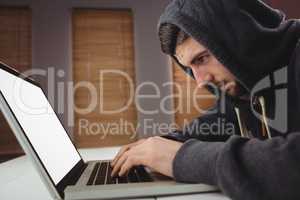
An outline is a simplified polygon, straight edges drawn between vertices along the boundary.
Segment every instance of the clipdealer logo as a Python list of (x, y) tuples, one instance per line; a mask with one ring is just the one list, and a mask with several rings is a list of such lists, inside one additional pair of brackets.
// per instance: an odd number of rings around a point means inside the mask
[[(288, 91), (287, 84), (288, 82), (287, 67), (284, 67), (274, 72), (273, 74), (269, 75), (258, 82), (255, 86), (251, 92), (251, 100), (255, 96), (260, 92), (264, 90), (268, 90), (273, 92), (275, 98), (274, 101), (274, 114), (272, 118), (268, 117), (267, 116), (267, 120), (268, 126), (282, 133), (286, 132), (288, 128)], [(258, 113), (254, 108), (252, 103), (251, 105), (251, 109), (255, 116), (259, 119), (263, 119), (262, 113)], [(268, 106), (268, 102), (266, 100), (265, 105)]]

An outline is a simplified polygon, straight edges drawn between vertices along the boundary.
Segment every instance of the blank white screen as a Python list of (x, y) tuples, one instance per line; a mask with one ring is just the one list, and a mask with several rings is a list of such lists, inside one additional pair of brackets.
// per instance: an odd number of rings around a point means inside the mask
[(73, 145), (55, 113), (44, 94), (42, 90), (38, 87), (1, 69), (0, 70), (0, 81), (1, 79), (0, 89), (2, 93), (24, 131), (29, 140), (49, 174), (55, 184), (59, 183), (63, 178), (81, 159), (78, 153)]

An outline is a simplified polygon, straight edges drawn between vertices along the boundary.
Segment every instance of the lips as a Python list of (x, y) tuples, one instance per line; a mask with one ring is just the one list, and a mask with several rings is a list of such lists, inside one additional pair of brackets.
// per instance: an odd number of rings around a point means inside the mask
[(213, 83), (215, 82), (209, 82), (205, 81), (203, 82), (199, 84), (198, 83), (198, 87), (200, 87), (200, 88), (204, 87), (204, 86), (209, 84), (218, 88), (225, 92), (231, 90), (234, 86), (235, 88), (236, 83), (234, 82), (217, 82)]

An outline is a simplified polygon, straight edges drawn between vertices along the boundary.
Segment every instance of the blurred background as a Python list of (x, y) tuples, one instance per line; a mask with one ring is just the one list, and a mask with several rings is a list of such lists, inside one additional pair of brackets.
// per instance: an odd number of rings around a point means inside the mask
[[(192, 91), (196, 87), (195, 83), (181, 72), (172, 62), (169, 58), (161, 53), (159, 41), (157, 35), (157, 22), (161, 13), (170, 0), (50, 0), (0, 0), (0, 61), (5, 63), (22, 72), (31, 69), (41, 70), (41, 75), (34, 77), (41, 84), (53, 107), (65, 128), (77, 147), (82, 148), (90, 148), (123, 145), (134, 141), (140, 138), (167, 133), (158, 128), (158, 124), (169, 124), (176, 123), (180, 128), (185, 123), (201, 115), (194, 107), (190, 107)], [(79, 114), (74, 111), (73, 102), (79, 108), (84, 108), (91, 100), (91, 94), (83, 88), (79, 88), (75, 94), (68, 93), (68, 88), (74, 84), (84, 81), (89, 81), (99, 89), (99, 77), (96, 73), (100, 70), (120, 70), (129, 75), (136, 87), (150, 81), (155, 83), (159, 88), (159, 95), (155, 98), (141, 99), (138, 103), (145, 110), (159, 110), (155, 112), (141, 112), (136, 107), (136, 102), (132, 102), (126, 110), (116, 114), (100, 114), (98, 107), (87, 114)], [(103, 81), (103, 103), (104, 109), (115, 109), (127, 103), (130, 95), (130, 90), (125, 78), (114, 75), (107, 75)], [(24, 154), (22, 150), (4, 118), (0, 112), (0, 163)], [(81, 121), (87, 121), (91, 124), (115, 123), (124, 126), (120, 121), (121, 118), (130, 124), (134, 124), (137, 130), (130, 130), (123, 134), (109, 134), (104, 137), (94, 133), (95, 125), (84, 131), (80, 130)], [(271, 5), (284, 11), (289, 18), (299, 18), (299, 2), (294, 0), (265, 0)], [(180, 104), (184, 109), (174, 113), (163, 112), (158, 108), (161, 101), (178, 90), (184, 91), (181, 95), (165, 101), (166, 110), (171, 110)], [(157, 90), (147, 84), (138, 91), (144, 95), (157, 95)], [(215, 103), (213, 99), (202, 100), (198, 102), (202, 109), (210, 107)], [(168, 82), (178, 83), (181, 88), (163, 85)], [(152, 126), (145, 125), (145, 121), (151, 121)], [(204, 90), (200, 90), (200, 94), (209, 94)], [(120, 128), (125, 131), (126, 127)]]

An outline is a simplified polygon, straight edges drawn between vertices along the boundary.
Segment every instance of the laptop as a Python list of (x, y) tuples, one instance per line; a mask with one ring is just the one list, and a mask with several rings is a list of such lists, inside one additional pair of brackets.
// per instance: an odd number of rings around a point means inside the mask
[(104, 160), (84, 162), (76, 148), (72, 142), (47, 99), (41, 87), (33, 80), (23, 75), (4, 64), (0, 62), (0, 107), (2, 112), (28, 157), (30, 157), (44, 184), (54, 199), (119, 199), (155, 197), (161, 196), (209, 192), (217, 191), (216, 187), (202, 184), (192, 184), (178, 183), (157, 173), (153, 173), (143, 166), (138, 166), (134, 168), (125, 176), (112, 178), (110, 174), (112, 169), (111, 169), (109, 160)]

